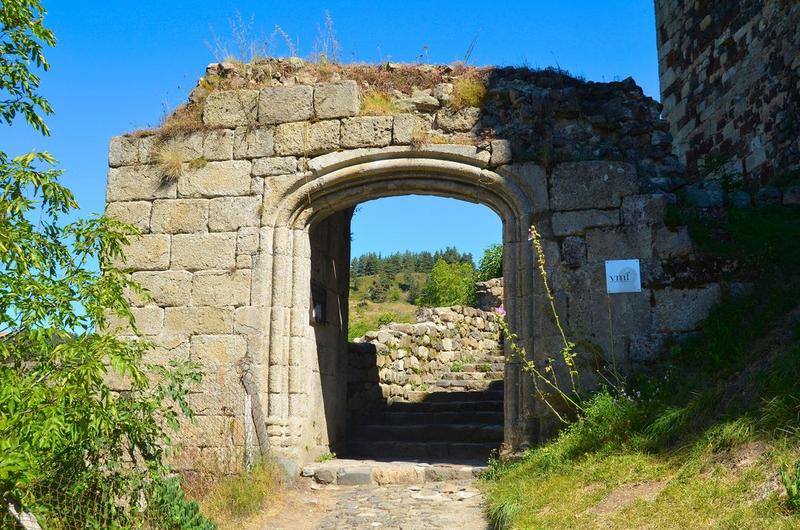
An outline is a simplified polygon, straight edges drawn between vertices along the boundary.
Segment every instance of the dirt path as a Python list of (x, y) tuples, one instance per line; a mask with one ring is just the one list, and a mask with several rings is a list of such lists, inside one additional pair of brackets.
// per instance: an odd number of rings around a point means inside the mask
[(483, 512), (482, 498), (474, 481), (460, 481), (415, 485), (311, 486), (305, 483), (288, 492), (279, 504), (263, 516), (253, 528), (282, 530), (387, 529), (418, 530), (440, 529), (484, 530), (488, 528)]

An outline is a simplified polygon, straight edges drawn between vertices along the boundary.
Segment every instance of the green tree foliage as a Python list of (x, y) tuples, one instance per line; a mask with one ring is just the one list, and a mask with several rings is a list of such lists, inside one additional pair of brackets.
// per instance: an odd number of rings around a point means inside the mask
[(406, 273), (402, 275), (398, 284), (399, 290), (407, 294), (407, 301), (411, 304), (416, 304), (417, 299), (419, 298), (420, 290), (420, 282), (412, 273)]
[(399, 273), (411, 273), (415, 272), (430, 273), (435, 262), (441, 259), (448, 263), (472, 263), (473, 259), (471, 253), (461, 253), (454, 247), (447, 247), (446, 249), (437, 251), (433, 253), (427, 251), (415, 252), (408, 251), (393, 253), (385, 257), (377, 253), (367, 253), (352, 260), (351, 265), (351, 276), (356, 277), (385, 273), (393, 276)]
[(388, 273), (382, 272), (378, 276), (372, 286), (368, 289), (367, 296), (370, 301), (378, 303), (386, 301), (389, 290), (391, 286), (392, 280)]
[(426, 273), (431, 271), (435, 262), (433, 256), (430, 252), (424, 251), (419, 254), (418, 263), (417, 261), (416, 265), (417, 272), (426, 272)]
[(42, 115), (51, 113), (52, 109), (47, 101), (37, 93), (41, 79), (31, 70), (31, 66), (47, 71), (50, 67), (43, 54), (44, 46), (55, 46), (55, 38), (52, 32), (44, 26), (43, 19), (45, 12), (38, 0), (4, 0), (0, 5), (0, 58), (0, 119), (10, 125), (18, 114), (22, 114), (28, 123), (35, 129), (45, 134), (49, 132)]
[(155, 489), (150, 499), (150, 503), (153, 508), (153, 514), (148, 521), (153, 528), (158, 528), (180, 530), (216, 530), (217, 526), (202, 515), (197, 502), (186, 499), (179, 480), (174, 477), (162, 482), (159, 487)]
[(475, 282), (477, 277), (476, 272), (471, 262), (459, 263), (449, 263), (441, 257), (434, 265), (428, 282), (422, 292), (420, 299), (421, 305), (435, 307), (458, 305), (475, 305)]
[(478, 275), (479, 281), (486, 281), (503, 276), (503, 246), (500, 244), (495, 244), (486, 248), (480, 260), (478, 268)]
[[(62, 219), (78, 206), (72, 193), (58, 182), (59, 174), (49, 153), (33, 152), (12, 158), (0, 150), (0, 498), (0, 528), (15, 526), (8, 506), (34, 514), (44, 528), (124, 528), (145, 521), (159, 503), (142, 503), (162, 490), (167, 471), (162, 460), (171, 434), (183, 416), (192, 416), (186, 400), (190, 386), (201, 378), (198, 367), (190, 364), (148, 365), (142, 361), (148, 345), (142, 340), (122, 340), (110, 331), (112, 319), (125, 322), (136, 332), (126, 292), (144, 292), (111, 264), (119, 260), (133, 228), (103, 217), (67, 223)], [(47, 70), (42, 48), (55, 43), (52, 33), (43, 27), (44, 10), (37, 0), (4, 0), (0, 6), (0, 116), (7, 125), (20, 113), (33, 128), (48, 135), (43, 115), (52, 112), (47, 102), (37, 94), (39, 79), (28, 69), (34, 66)], [(98, 262), (100, 271), (90, 268)]]

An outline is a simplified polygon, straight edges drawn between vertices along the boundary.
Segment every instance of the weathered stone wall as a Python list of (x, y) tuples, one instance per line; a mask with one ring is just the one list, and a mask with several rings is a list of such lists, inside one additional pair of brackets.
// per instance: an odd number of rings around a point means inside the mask
[(715, 2), (703, 0), (655, 0), (662, 100), (665, 117), (670, 123), (676, 151), (692, 173), (697, 171), (698, 165), (707, 155), (717, 154), (731, 159), (731, 170), (744, 173), (758, 184), (774, 175), (800, 168), (800, 31), (800, 4), (794, 1), (772, 0), (743, 0), (735, 2)]
[[(378, 331), (372, 331), (350, 344), (348, 359), (348, 405), (352, 413), (379, 407), (387, 403), (412, 400), (419, 394), (434, 392), (481, 390), (492, 376), (502, 378), (503, 364), (503, 353), (496, 313), (462, 306), (419, 310), (415, 324), (395, 323), (383, 326)], [(469, 378), (460, 376), (469, 372)]]
[[(313, 378), (295, 377), (296, 384), (305, 384), (305, 392), (309, 397), (307, 414), (315, 428), (308, 433), (306, 443), (318, 447), (327, 447), (333, 452), (340, 451), (345, 439), (347, 407), (345, 397), (347, 390), (347, 357), (341, 353), (347, 351), (347, 337), (350, 248), (350, 224), (352, 208), (331, 215), (311, 228), (311, 311), (309, 318), (313, 329), (317, 355)], [(290, 370), (303, 368), (290, 366)], [(319, 380), (318, 385), (308, 383)]]
[[(554, 69), (532, 70), (525, 68), (472, 68), (424, 65), (420, 66), (395, 65), (316, 68), (297, 61), (279, 61), (243, 68), (227, 64), (210, 64), (205, 77), (190, 99), (207, 98), (201, 118), (206, 127), (274, 127), (275, 156), (312, 156), (334, 150), (398, 145), (441, 144), (476, 145), (493, 167), (512, 161), (536, 161), (545, 168), (564, 161), (603, 160), (627, 161), (635, 166), (640, 177), (654, 190), (670, 187), (664, 178), (682, 171), (682, 166), (672, 153), (668, 122), (661, 118), (662, 105), (646, 96), (632, 78), (610, 83), (587, 82)], [(361, 105), (362, 97), (373, 97), (377, 94), (387, 100), (382, 106)], [(474, 90), (474, 81), (484, 85), (484, 92), (459, 99), (457, 94)], [(316, 121), (305, 133), (298, 123), (305, 120)], [(214, 86), (238, 89), (232, 90), (207, 92)], [(346, 116), (345, 120), (328, 122), (323, 121)]]
[[(186, 466), (198, 465), (202, 457), (236, 459), (244, 449), (242, 366), (248, 366), (258, 391), (252, 400), (263, 409), (272, 451), (301, 462), (333, 448), (341, 436), (347, 377), (345, 332), (348, 265), (349, 210), (360, 202), (393, 195), (424, 193), (480, 202), (492, 208), (503, 220), (505, 306), (510, 326), (531, 358), (539, 363), (560, 351), (560, 334), (549, 317), (549, 306), (527, 234), (531, 222), (542, 232), (547, 271), (562, 320), (593, 366), (611, 361), (628, 369), (652, 359), (665, 337), (690, 332), (722, 292), (714, 276), (695, 274), (692, 246), (685, 228), (668, 229), (663, 221), (678, 166), (658, 106), (632, 82), (588, 83), (550, 71), (409, 66), (315, 67), (289, 60), (239, 68), (214, 64), (185, 106), (160, 130), (113, 138), (110, 145), (107, 213), (139, 227), (143, 234), (131, 243), (124, 266), (153, 293), (153, 301), (135, 300), (134, 312), (141, 334), (158, 345), (153, 359), (195, 359), (207, 366), (206, 380), (193, 398), (200, 418), (183, 432)], [(515, 449), (544, 437), (546, 412), (516, 360), (505, 365), (506, 444)], [(637, 257), (643, 265), (643, 293), (605, 296), (604, 260)], [(326, 318), (316, 323), (312, 309), (320, 286), (327, 300)], [(378, 91), (386, 97), (378, 110), (365, 104)], [(464, 89), (484, 89), (479, 98), (463, 98)]]
[[(672, 194), (642, 194), (638, 192), (632, 166), (603, 162), (581, 162), (559, 164), (548, 177), (549, 201), (554, 210), (539, 226), (545, 226), (544, 249), (547, 259), (546, 270), (562, 328), (581, 353), (578, 364), (582, 385), (595, 385), (596, 366), (612, 367), (627, 375), (643, 369), (656, 359), (668, 338), (682, 339), (692, 333), (714, 304), (720, 301), (723, 289), (719, 272), (696, 253), (686, 227), (668, 227), (663, 220), (667, 205), (676, 200)], [(534, 349), (539, 353), (558, 360), (563, 341), (542, 282), (536, 282), (534, 296)], [(633, 258), (640, 260), (642, 291), (633, 293), (611, 294), (606, 293), (605, 260)], [(546, 420), (547, 412), (540, 409), (539, 435), (544, 439), (554, 432), (558, 425)], [(565, 370), (559, 380), (568, 380)], [(531, 274), (539, 276), (541, 271), (533, 270)]]

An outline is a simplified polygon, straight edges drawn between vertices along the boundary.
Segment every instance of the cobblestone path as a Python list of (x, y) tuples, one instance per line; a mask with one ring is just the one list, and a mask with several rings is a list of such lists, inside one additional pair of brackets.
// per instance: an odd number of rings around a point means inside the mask
[(446, 529), (469, 530), (484, 530), (488, 528), (483, 512), (482, 496), (473, 481), (432, 483), (420, 485), (394, 485), (382, 486), (372, 485), (339, 487), (334, 505), (318, 525), (319, 530), (372, 529), (370, 528), (413, 530)]

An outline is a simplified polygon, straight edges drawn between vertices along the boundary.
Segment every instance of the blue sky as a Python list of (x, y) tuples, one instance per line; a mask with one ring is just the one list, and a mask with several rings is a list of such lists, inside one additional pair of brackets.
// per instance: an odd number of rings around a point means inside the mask
[[(658, 97), (657, 62), (653, 0), (479, 2), (464, 0), (457, 3), (408, 0), (403, 2), (272, 0), (231, 1), (143, 0), (131, 2), (44, 0), (49, 26), (55, 31), (59, 46), (47, 53), (53, 69), (43, 76), (42, 91), (56, 109), (49, 121), (53, 136), (43, 139), (21, 124), (0, 129), (0, 146), (12, 156), (33, 149), (49, 150), (65, 171), (64, 182), (76, 193), (83, 215), (102, 212), (104, 205), (108, 138), (114, 135), (157, 124), (167, 110), (182, 102), (208, 63), (216, 61), (208, 46), (215, 34), (233, 44), (228, 22), (238, 11), (246, 20), (254, 17), (252, 36), (269, 35), (277, 23), (294, 40), (301, 56), (309, 55), (326, 9), (332, 14), (344, 62), (415, 61), (421, 56), (429, 62), (450, 62), (463, 59), (472, 40), (478, 36), (469, 63), (543, 67), (556, 65), (591, 80), (608, 81), (633, 76), (649, 96)], [(477, 256), (489, 244), (500, 240), (500, 219), (483, 207), (444, 199), (407, 197), (377, 200), (363, 205), (355, 218), (353, 252), (434, 249), (453, 244)], [(276, 55), (286, 54), (286, 47), (273, 50)]]

